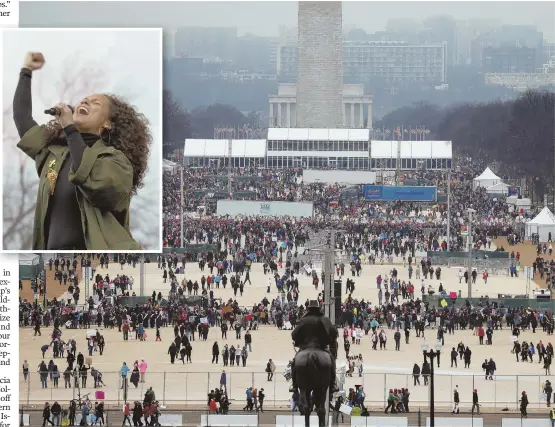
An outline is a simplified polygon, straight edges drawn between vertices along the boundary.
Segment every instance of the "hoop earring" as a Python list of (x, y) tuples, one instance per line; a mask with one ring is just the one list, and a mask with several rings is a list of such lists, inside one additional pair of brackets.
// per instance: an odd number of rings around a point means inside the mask
[[(103, 128), (100, 134), (100, 139), (108, 145), (111, 145), (111, 133), (109, 129), (105, 128)], [(107, 136), (106, 138), (106, 134), (107, 132)]]

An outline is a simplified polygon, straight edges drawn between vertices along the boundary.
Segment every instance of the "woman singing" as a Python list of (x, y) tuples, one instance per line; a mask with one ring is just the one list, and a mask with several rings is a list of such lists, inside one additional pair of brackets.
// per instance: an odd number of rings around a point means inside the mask
[(32, 72), (41, 69), (45, 62), (44, 56), (37, 52), (30, 52), (26, 55), (13, 102), (14, 121), (21, 139), (17, 146), (35, 161), (39, 179), (33, 234), (33, 250), (133, 250), (142, 249), (129, 232), (129, 213), (131, 197), (142, 187), (152, 139), (146, 118), (131, 106), (114, 95), (94, 94), (83, 99), (73, 110), (67, 104), (57, 104), (55, 120), (39, 127), (32, 117), (31, 82)]

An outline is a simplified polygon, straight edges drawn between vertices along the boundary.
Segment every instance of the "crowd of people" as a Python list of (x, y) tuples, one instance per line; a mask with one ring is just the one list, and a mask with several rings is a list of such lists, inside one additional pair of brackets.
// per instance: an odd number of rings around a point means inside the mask
[[(440, 236), (446, 236), (449, 220), (451, 231), (450, 250), (460, 250), (464, 243), (459, 234), (468, 224), (467, 208), (476, 209), (473, 219), (474, 240), (485, 246), (487, 241), (481, 237), (511, 236), (511, 242), (521, 233), (520, 225), (528, 213), (513, 211), (505, 202), (505, 197), (491, 197), (483, 187), (474, 188), (472, 180), (479, 170), (475, 164), (463, 158), (450, 178), (451, 218), (447, 218), (447, 206), (446, 202), (416, 203), (396, 201), (390, 203), (376, 202), (365, 200), (362, 185), (351, 186), (318, 182), (304, 183), (302, 169), (232, 169), (230, 186), (228, 180), (230, 171), (226, 168), (189, 168), (184, 171), (184, 206), (183, 235), (185, 244), (192, 243), (219, 242), (222, 238), (238, 229), (251, 229), (253, 222), (260, 223), (258, 227), (262, 232), (275, 233), (271, 229), (274, 222), (283, 222), (292, 234), (307, 228), (316, 230), (328, 227), (338, 227), (345, 228), (364, 237), (368, 235), (423, 233), (432, 231)], [(242, 200), (281, 201), (308, 201), (313, 203), (313, 217), (301, 219), (284, 217), (276, 218), (261, 217), (221, 218), (216, 216), (216, 200), (227, 198)], [(179, 173), (165, 172), (164, 177), (164, 244), (169, 247), (179, 246), (181, 242), (181, 178)], [(448, 177), (446, 171), (415, 171), (403, 175), (402, 182), (415, 182), (419, 185), (434, 185), (445, 195)]]
[[(138, 341), (150, 329), (158, 339), (163, 328), (173, 328), (174, 337), (167, 352), (171, 362), (193, 363), (192, 355), (195, 338), (212, 343), (212, 363), (221, 364), (223, 369), (235, 365), (245, 367), (256, 340), (252, 338), (260, 326), (272, 325), (279, 329), (293, 329), (304, 313), (309, 300), (302, 298), (298, 277), (305, 272), (294, 258), (281, 266), (269, 265), (267, 275), (272, 298), (265, 297), (252, 307), (241, 307), (236, 300), (221, 301), (217, 297), (219, 286), (225, 287), (228, 273), (230, 285), (242, 288), (249, 275), (251, 263), (218, 264), (215, 253), (202, 254), (199, 263), (201, 274), (200, 280), (180, 280), (175, 272), (186, 268), (186, 257), (174, 255), (158, 256), (157, 265), (168, 279), (168, 295), (154, 292), (145, 304), (126, 306), (111, 298), (115, 286), (123, 296), (132, 285), (129, 276), (101, 274), (102, 268), (113, 262), (137, 268), (137, 255), (100, 255), (100, 270), (93, 283), (94, 294), (84, 306), (78, 307), (79, 298), (64, 300), (52, 299), (46, 308), (36, 302), (20, 301), (20, 326), (34, 326), (36, 335), (42, 336), (41, 327), (53, 328), (41, 350), (44, 361), (37, 367), (43, 387), (50, 381), (58, 388), (58, 378), (63, 377), (65, 387), (86, 389), (89, 374), (95, 389), (103, 386), (102, 373), (93, 366), (87, 365), (84, 353), (102, 355), (106, 343), (99, 329), (117, 329), (124, 341), (133, 333)], [(363, 340), (370, 339), (373, 351), (388, 350), (388, 337), (393, 339), (395, 351), (401, 351), (403, 341), (407, 346), (414, 333), (417, 338), (430, 335), (443, 343), (445, 334), (467, 329), (475, 331), (476, 343), (461, 343), (450, 351), (451, 365), (457, 368), (457, 359), (464, 360), (464, 368), (471, 368), (472, 345), (493, 345), (496, 335), (505, 328), (513, 332), (515, 357), (532, 362), (536, 352), (548, 374), (553, 354), (551, 343), (518, 342), (521, 331), (541, 329), (552, 336), (555, 325), (552, 313), (548, 310), (520, 308), (504, 308), (502, 304), (485, 303), (474, 306), (467, 302), (461, 306), (434, 307), (416, 295), (410, 279), (393, 267), (388, 275), (375, 277), (378, 291), (384, 297), (375, 302), (356, 297), (354, 282), (348, 287), (338, 322), (342, 330), (347, 376), (363, 375), (364, 367), (363, 358), (373, 357), (355, 350)], [(410, 391), (400, 388), (388, 394), (388, 410), (408, 412)], [(125, 362), (121, 369), (129, 373), (130, 383), (136, 387), (143, 381), (147, 368), (146, 362), (137, 360), (127, 369)], [(412, 371), (415, 386), (428, 384), (431, 363), (425, 361), (422, 365), (414, 364)], [(62, 329), (66, 328), (97, 329), (80, 345), (72, 338), (65, 340)], [(347, 267), (341, 263), (336, 266), (336, 277), (351, 280), (365, 266), (355, 262)], [(364, 411), (364, 388), (343, 396), (343, 400)], [(498, 368), (491, 357), (482, 364), (485, 378), (493, 379)], [(226, 380), (222, 379), (219, 390), (223, 397), (210, 399), (226, 410)], [(63, 264), (71, 266), (89, 262), (84, 256), (79, 262), (77, 257)], [(408, 246), (406, 255), (409, 268), (416, 263)], [(199, 289), (200, 294), (191, 304), (192, 289)], [(432, 269), (431, 265), (422, 259), (422, 269)], [(224, 343), (233, 332), (236, 342)], [(61, 269), (62, 262), (53, 261), (53, 268)], [(67, 367), (60, 369), (57, 365), (65, 359)], [(24, 364), (24, 376), (29, 375), (29, 366)], [(46, 354), (51, 351), (52, 357), (48, 364)], [(235, 254), (244, 256), (245, 252), (239, 249)], [(323, 296), (321, 292), (317, 299), (323, 304)], [(251, 405), (252, 410), (263, 407)]]
[[(507, 308), (487, 301), (473, 306), (470, 302), (435, 306), (426, 297), (433, 294), (449, 297), (441, 282), (442, 270), (421, 253), (425, 252), (463, 249), (467, 207), (475, 209), (472, 231), (476, 247), (491, 249), (492, 241), (503, 234), (513, 242), (520, 240), (521, 213), (511, 211), (502, 198), (491, 198), (484, 189), (472, 187), (476, 166), (464, 160), (451, 176), (451, 217), (445, 203), (375, 202), (364, 200), (362, 188), (304, 182), (301, 169), (266, 170), (236, 169), (230, 186), (227, 168), (186, 169), (184, 173), (184, 215), (181, 219), (181, 174), (164, 173), (164, 244), (169, 247), (180, 246), (182, 232), (185, 245), (206, 245), (199, 251), (158, 255), (156, 260), (166, 291), (153, 293), (141, 304), (121, 304), (122, 298), (136, 295), (134, 274), (123, 274), (124, 268), (138, 268), (138, 254), (100, 254), (90, 297), (83, 301), (78, 267), (91, 265), (91, 255), (51, 259), (47, 268), (55, 272), (57, 281), (67, 287), (66, 299), (52, 298), (45, 305), (20, 299), (20, 326), (33, 326), (35, 335), (41, 337), (41, 328), (52, 328), (40, 349), (43, 361), (37, 369), (44, 388), (51, 381), (58, 387), (57, 378), (64, 377), (64, 387), (86, 388), (89, 374), (95, 389), (103, 387), (102, 372), (86, 362), (86, 355), (102, 354), (107, 344), (99, 329), (117, 329), (123, 342), (133, 336), (139, 341), (172, 337), (164, 353), (171, 363), (195, 363), (195, 339), (211, 343), (211, 363), (221, 365), (220, 385), (209, 393), (207, 404), (209, 412), (227, 414), (230, 404), (225, 370), (232, 366), (250, 368), (249, 358), (257, 346), (257, 332), (263, 327), (292, 330), (306, 311), (309, 302), (299, 285), (299, 278), (308, 275), (317, 289), (321, 280), (302, 255), (309, 254), (312, 237), (322, 230), (336, 228), (336, 250), (341, 258), (335, 266), (335, 277), (347, 281), (340, 319), (345, 377), (364, 375), (364, 360), (371, 359), (374, 351), (401, 350), (413, 339), (431, 335), (443, 344), (445, 337), (469, 329), (475, 332), (476, 342), (465, 342), (443, 352), (455, 370), (472, 368), (472, 347), (493, 344), (504, 327), (512, 332), (516, 360), (532, 361), (536, 353), (548, 374), (554, 347), (539, 340), (519, 340), (520, 332), (539, 327), (552, 336), (555, 322), (549, 309)], [(312, 201), (315, 215), (311, 218), (273, 217), (216, 217), (215, 200), (229, 197), (229, 188), (234, 199), (270, 201)], [(376, 277), (377, 302), (361, 298), (355, 283), (368, 264), (389, 264), (393, 261), (404, 263), (402, 274), (393, 267), (388, 275)], [(252, 285), (251, 269), (255, 263), (262, 264), (267, 295), (251, 307), (242, 307), (237, 300)], [(153, 393), (127, 410), (127, 420), (139, 425), (143, 416), (148, 425), (156, 425), (159, 409)], [(146, 361), (135, 360), (129, 368), (124, 362), (120, 370), (123, 388), (148, 381)], [(344, 403), (365, 414), (365, 387), (356, 387), (334, 397), (337, 418)], [(410, 391), (406, 386), (389, 389), (385, 412), (410, 412)], [(538, 257), (533, 267), (550, 283), (555, 283), (551, 244), (538, 244)], [(444, 172), (420, 171), (403, 178), (446, 191), (448, 177)], [(427, 385), (434, 360), (417, 363), (408, 359), (405, 368), (412, 371), (414, 387)], [(254, 385), (246, 390), (246, 411), (263, 411), (264, 389)], [(508, 371), (508, 366), (497, 366), (493, 354), (481, 364), (485, 380), (494, 380), (497, 370)], [(63, 328), (93, 330), (83, 342), (65, 338)], [(181, 277), (191, 261), (198, 263), (200, 274)], [(235, 296), (224, 301), (218, 295), (229, 284)], [(355, 349), (365, 340), (370, 340), (372, 351), (364, 353)], [(112, 263), (121, 265), (121, 274), (110, 274), (104, 270)], [(276, 368), (271, 359), (265, 367), (270, 382)], [(473, 391), (473, 411), (479, 408), (476, 389)], [(298, 395), (292, 394), (292, 409), (298, 407)], [(22, 370), (26, 379), (30, 371), (26, 361)], [(37, 292), (42, 294), (43, 284), (36, 279)], [(446, 241), (448, 222), (451, 230), (451, 242)], [(460, 399), (458, 389), (454, 390), (455, 402)], [(437, 285), (425, 281), (428, 275)], [(322, 291), (317, 300), (323, 304)]]

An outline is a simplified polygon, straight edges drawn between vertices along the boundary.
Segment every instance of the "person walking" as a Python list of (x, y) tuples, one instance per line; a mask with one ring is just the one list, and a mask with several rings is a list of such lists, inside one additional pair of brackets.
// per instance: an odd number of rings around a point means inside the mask
[(227, 375), (225, 370), (222, 370), (222, 372), (220, 378), (220, 390), (223, 392), (227, 393)]
[(527, 418), (527, 407), (529, 403), (527, 395), (525, 391), (523, 391), (522, 394), (520, 401), (520, 405), (521, 417), (523, 418)]
[(265, 397), (264, 388), (261, 388), (258, 394), (258, 400), (259, 404), (258, 409), (260, 412), (264, 412), (263, 407), (264, 399)]
[(24, 382), (28, 382), (27, 381), (29, 374), (29, 365), (27, 361), (28, 360), (24, 360), (24, 362), (22, 366), (22, 370), (24, 378)]
[(276, 367), (272, 359), (268, 359), (270, 360), (267, 362), (266, 370), (267, 376), (267, 381), (272, 381)]
[(400, 351), (400, 346), (401, 334), (399, 330), (399, 328), (398, 327), (396, 331), (394, 334), (395, 347), (395, 351)]
[(130, 417), (130, 409), (129, 402), (126, 402), (123, 408), (123, 412), (124, 418), (122, 423), (122, 427), (125, 426), (125, 422), (127, 421), (129, 426), (131, 426), (132, 425)]
[(214, 342), (212, 349), (212, 363), (214, 363), (218, 364), (220, 349), (219, 351), (219, 346), (217, 342)]
[(45, 427), (47, 422), (48, 423), (51, 425), (55, 425), (54, 424), (50, 419), (51, 415), (51, 410), (50, 406), (48, 402), (45, 402), (45, 403), (42, 415), (43, 416), (43, 420), (42, 427)]
[(480, 415), (480, 409), (479, 398), (477, 389), (474, 389), (473, 394), (473, 399), (472, 410), (472, 414), (474, 414), (474, 410), (476, 409), (477, 410), (477, 414)]
[(56, 401), (55, 401), (51, 407), (52, 420), (52, 424), (56, 426), (60, 426), (62, 409), (60, 404)]
[(471, 358), (472, 352), (469, 348), (468, 346), (467, 346), (464, 352), (464, 367), (466, 368), (470, 368)]
[(145, 382), (146, 370), (147, 372), (148, 365), (144, 358), (142, 358), (140, 364), (139, 363), (140, 378), (140, 382), (143, 383)]
[(550, 407), (551, 405), (551, 399), (553, 391), (552, 385), (551, 384), (549, 380), (546, 380), (545, 384), (544, 391), (546, 395), (546, 401), (547, 407)]
[(455, 367), (457, 367), (457, 356), (458, 354), (455, 348), (456, 347), (453, 347), (451, 353), (451, 366), (452, 368), (454, 363)]
[(413, 367), (413, 373), (412, 371), (414, 382), (414, 386), (418, 385), (416, 384), (420, 385), (420, 378), (419, 380), (421, 370), (419, 366), (416, 362)]
[(125, 361), (123, 364), (121, 368), (120, 367), (121, 379), (121, 389), (123, 389), (127, 387), (127, 377), (128, 373), (130, 370)]
[(453, 396), (454, 406), (452, 412), (454, 414), (459, 414), (460, 412), (459, 406), (460, 404), (460, 397), (458, 387), (458, 385), (457, 384), (454, 390), (454, 394)]

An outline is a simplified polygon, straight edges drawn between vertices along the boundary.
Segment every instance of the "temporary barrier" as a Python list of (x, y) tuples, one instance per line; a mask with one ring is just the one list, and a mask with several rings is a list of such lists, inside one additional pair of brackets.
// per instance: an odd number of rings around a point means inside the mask
[(351, 427), (408, 427), (408, 418), (404, 417), (373, 417), (351, 417)]
[(337, 170), (323, 170), (305, 169), (303, 172), (303, 183), (321, 183), (334, 184), (336, 183), (345, 185), (374, 184), (376, 181), (376, 172), (367, 171)]
[(30, 426), (30, 414), (25, 413), (21, 415), (20, 416), (20, 426)]
[[(448, 417), (443, 418), (441, 417), (435, 417), (435, 427), (483, 427), (484, 423), (482, 418), (475, 418), (477, 417), (470, 418)], [(431, 424), (431, 419), (428, 417), (426, 420), (426, 426), (429, 427)]]
[(551, 420), (547, 418), (542, 419), (538, 419), (522, 418), (503, 418), (501, 426), (504, 427), (551, 427), (552, 425)]
[[(277, 415), (275, 423), (276, 427), (305, 427), (305, 417), (300, 415)], [(310, 415), (310, 427), (318, 427), (319, 425), (318, 416), (314, 415)], [(332, 425), (332, 418), (330, 415), (329, 420), (327, 425)]]
[(288, 216), (300, 218), (303, 217), (308, 218), (313, 216), (313, 206), (312, 202), (282, 202), (274, 201), (270, 202), (230, 200), (218, 200), (217, 205), (217, 216), (229, 216), (233, 217), (240, 216)]
[(183, 426), (183, 417), (181, 414), (173, 413), (167, 413), (163, 412), (160, 416), (158, 420), (159, 425), (163, 426), (172, 427), (178, 427)]
[(207, 415), (201, 415), (201, 421), (200, 423), (201, 427), (230, 427), (234, 426), (241, 427), (254, 427), (258, 426), (258, 415), (223, 415), (209, 414)]

